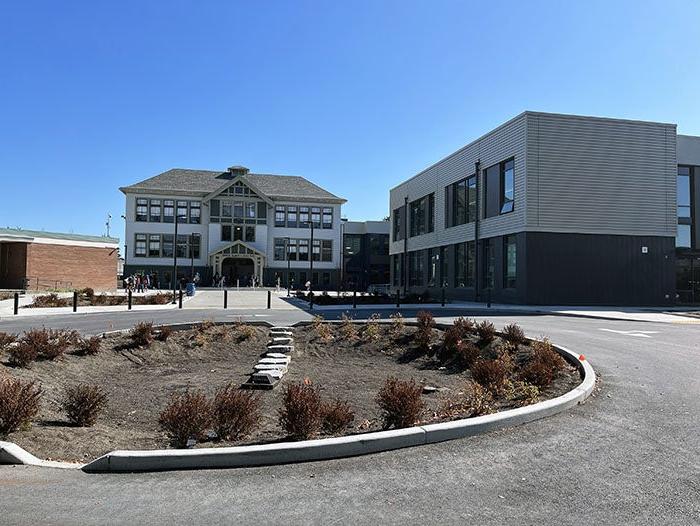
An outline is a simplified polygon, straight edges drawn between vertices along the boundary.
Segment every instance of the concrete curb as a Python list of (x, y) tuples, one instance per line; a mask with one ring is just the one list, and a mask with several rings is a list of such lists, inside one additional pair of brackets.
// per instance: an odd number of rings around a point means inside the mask
[(202, 469), (247, 467), (335, 459), (434, 443), (486, 433), (499, 429), (523, 424), (559, 413), (584, 401), (593, 391), (596, 379), (594, 370), (588, 361), (568, 349), (556, 346), (556, 350), (570, 363), (576, 366), (582, 374), (582, 381), (576, 388), (556, 398), (531, 405), (488, 415), (442, 423), (341, 437), (259, 445), (203, 449), (176, 449), (141, 451), (116, 450), (106, 454), (83, 466), (39, 460), (15, 444), (0, 442), (0, 463), (26, 464), (56, 467), (80, 467), (87, 473), (118, 472), (137, 472), (188, 469)]

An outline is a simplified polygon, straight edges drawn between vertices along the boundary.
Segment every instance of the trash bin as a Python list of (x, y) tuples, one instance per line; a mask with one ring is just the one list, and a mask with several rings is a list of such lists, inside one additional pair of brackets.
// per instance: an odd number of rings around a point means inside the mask
[(195, 294), (196, 289), (195, 284), (190, 282), (186, 284), (186, 295), (189, 296), (194, 296)]

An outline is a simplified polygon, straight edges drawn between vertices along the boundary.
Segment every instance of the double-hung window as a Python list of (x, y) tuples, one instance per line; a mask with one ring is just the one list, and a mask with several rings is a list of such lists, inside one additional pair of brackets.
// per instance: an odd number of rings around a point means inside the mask
[(321, 253), (321, 240), (317, 239), (314, 239), (313, 242), (312, 249), (312, 253), (313, 261), (320, 261)]
[(161, 238), (160, 234), (149, 234), (148, 253), (148, 257), (160, 257), (161, 252), (160, 250), (161, 242)]
[(201, 203), (198, 201), (194, 201), (190, 203), (190, 223), (195, 224), (199, 224), (201, 221)]
[(280, 205), (277, 205), (275, 209), (275, 226), (278, 227), (284, 227), (285, 225), (285, 207)]
[(136, 198), (136, 209), (135, 220), (138, 221), (144, 221), (142, 222), (148, 221), (148, 199), (142, 198)]
[(274, 238), (274, 260), (279, 261), (284, 261), (286, 258), (286, 240), (283, 238)]
[(312, 207), (311, 210), (311, 219), (313, 223), (314, 228), (321, 228), (321, 209), (318, 207)]
[(135, 234), (135, 249), (134, 253), (135, 257), (147, 257), (147, 234)]
[(295, 206), (287, 206), (287, 226), (292, 228), (296, 228), (297, 226), (297, 207)]
[(324, 229), (331, 229), (333, 226), (333, 209), (329, 207), (323, 207), (323, 216), (322, 225)]
[(332, 240), (322, 240), (321, 251), (321, 260), (325, 262), (332, 262)]
[(297, 239), (298, 245), (298, 257), (299, 261), (309, 261), (309, 239)]
[(174, 200), (163, 200), (163, 223), (174, 223)]
[(186, 223), (188, 216), (188, 201), (177, 201), (177, 219), (178, 223)]
[(161, 222), (161, 200), (157, 199), (151, 199), (149, 206), (149, 222)]

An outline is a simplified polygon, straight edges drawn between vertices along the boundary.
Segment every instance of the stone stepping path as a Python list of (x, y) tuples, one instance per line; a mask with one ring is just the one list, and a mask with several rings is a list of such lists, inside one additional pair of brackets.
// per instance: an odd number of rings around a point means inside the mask
[(273, 389), (287, 372), (291, 359), (290, 354), (294, 351), (293, 336), (293, 331), (291, 327), (271, 327), (269, 335), (269, 339), (265, 353), (259, 360), (257, 364), (253, 367), (253, 371), (248, 380), (242, 387), (256, 389)]

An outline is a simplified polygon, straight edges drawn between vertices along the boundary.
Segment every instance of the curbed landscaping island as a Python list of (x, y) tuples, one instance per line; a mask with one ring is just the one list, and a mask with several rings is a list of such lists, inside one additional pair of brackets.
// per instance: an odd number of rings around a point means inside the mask
[[(313, 323), (293, 329), (295, 350), (287, 373), (278, 387), (269, 391), (251, 391), (258, 407), (246, 406), (254, 414), (243, 437), (218, 439), (211, 424), (193, 445), (198, 448), (267, 443), (290, 439), (291, 429), (295, 439), (356, 434), (396, 427), (435, 423), (486, 414), (554, 398), (574, 389), (581, 381), (580, 372), (560, 358), (547, 342), (527, 342), (518, 326), (509, 326), (500, 335), (488, 321), (477, 325), (462, 318), (449, 327), (436, 327), (429, 314), (423, 313), (417, 326), (408, 326), (399, 315), (389, 323), (381, 323), (375, 318), (359, 324), (346, 319), (339, 323), (327, 323), (317, 317)], [(196, 327), (172, 331), (149, 327), (147, 335), (134, 331), (86, 341), (68, 333), (64, 351), (50, 357), (40, 354), (21, 368), (13, 359), (17, 343), (6, 344), (0, 365), (0, 378), (20, 379), (42, 387), (40, 410), (30, 423), (5, 437), (40, 458), (85, 462), (116, 449), (164, 449), (174, 444), (158, 422), (172, 395), (198, 394), (197, 408), (221, 399), (241, 402), (238, 387), (245, 382), (268, 342), (268, 328), (241, 324), (217, 325), (205, 322)], [(92, 427), (79, 427), (69, 421), (65, 408), (66, 389), (88, 383), (98, 387), (107, 401)], [(311, 423), (309, 404), (326, 412)], [(279, 415), (284, 409), (286, 419), (284, 428)], [(171, 408), (182, 419), (182, 407)], [(291, 413), (296, 427), (287, 425)]]

